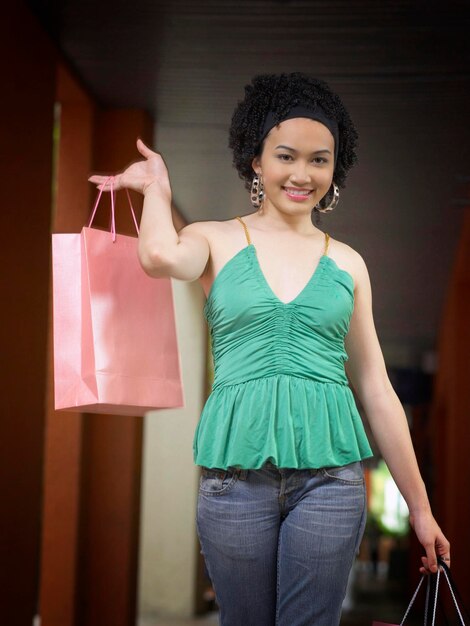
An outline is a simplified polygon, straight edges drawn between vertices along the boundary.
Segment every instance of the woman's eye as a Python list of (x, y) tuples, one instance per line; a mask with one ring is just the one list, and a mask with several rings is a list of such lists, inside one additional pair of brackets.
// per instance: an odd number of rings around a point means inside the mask
[[(320, 164), (322, 165), (328, 163), (328, 159), (327, 158), (318, 156), (319, 157), (315, 157), (311, 160), (316, 164)], [(284, 154), (280, 154), (276, 157), (282, 161), (287, 162), (292, 160), (293, 159), (292, 155)]]

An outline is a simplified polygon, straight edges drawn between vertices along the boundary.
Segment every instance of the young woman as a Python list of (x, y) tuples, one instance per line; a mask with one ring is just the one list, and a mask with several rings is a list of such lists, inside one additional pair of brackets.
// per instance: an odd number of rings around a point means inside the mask
[[(380, 450), (410, 510), (410, 522), (426, 552), (420, 572), (437, 572), (436, 553), (450, 562), (450, 545), (433, 517), (412, 445), (405, 414), (389, 380), (373, 322), (371, 288), (367, 266), (359, 252), (317, 228), (319, 213), (334, 209), (348, 172), (356, 160), (357, 132), (340, 98), (324, 82), (300, 73), (255, 76), (233, 113), (229, 140), (235, 167), (250, 193), (254, 210), (234, 219), (192, 223), (176, 233), (171, 216), (171, 187), (163, 158), (138, 141), (138, 149), (145, 158), (114, 177), (114, 188), (129, 187), (145, 194), (139, 241), (139, 259), (150, 277), (168, 276), (187, 281), (199, 279), (207, 296), (204, 311), (210, 329), (215, 369), (214, 383), (194, 436), (194, 461), (202, 467), (197, 510), (197, 531), (219, 605), (222, 626), (338, 626), (350, 568), (364, 532), (366, 513), (362, 460), (372, 455), (348, 381), (357, 392)], [(90, 181), (107, 189), (106, 176), (91, 176)]]

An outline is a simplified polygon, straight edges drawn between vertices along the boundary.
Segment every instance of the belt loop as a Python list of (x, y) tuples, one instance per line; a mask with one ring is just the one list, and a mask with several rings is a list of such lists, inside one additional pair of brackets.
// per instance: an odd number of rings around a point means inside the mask
[(245, 480), (247, 479), (247, 475), (249, 470), (247, 469), (239, 468), (239, 476), (240, 480)]

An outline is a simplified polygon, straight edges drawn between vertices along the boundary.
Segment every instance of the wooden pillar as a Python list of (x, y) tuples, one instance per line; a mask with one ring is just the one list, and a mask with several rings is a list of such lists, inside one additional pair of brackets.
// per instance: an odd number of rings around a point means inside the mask
[[(60, 412), (55, 412), (53, 406), (52, 319), (49, 319), (49, 379), (47, 399), (47, 425), (45, 447), (40, 613), (42, 626), (87, 626), (109, 624), (116, 626), (134, 626), (136, 618), (142, 434), (142, 418)], [(100, 111), (65, 66), (59, 65), (57, 99), (60, 105), (60, 132), (57, 157), (57, 181), (54, 232), (79, 232), (88, 219), (97, 190), (86, 179), (96, 169), (115, 171), (139, 156), (135, 148), (135, 139), (138, 135), (151, 144), (152, 124), (147, 115), (139, 111)], [(135, 233), (125, 193), (119, 192), (117, 206), (117, 228), (119, 232)], [(109, 223), (109, 197), (106, 193), (94, 224), (106, 228)], [(135, 194), (132, 199), (139, 220), (142, 197)]]
[[(82, 459), (83, 469), (80, 549), (77, 617), (79, 626), (101, 626), (106, 623), (115, 626), (132, 626), (136, 623), (137, 601), (138, 564), (143, 418), (105, 415), (85, 415)], [(135, 143), (138, 136), (151, 145), (152, 121), (142, 110), (102, 110), (97, 112), (94, 140), (94, 171), (107, 172), (119, 171), (132, 161), (142, 157), (136, 151)], [(116, 225), (119, 233), (136, 234), (125, 191), (117, 193)], [(109, 223), (109, 194), (98, 209), (96, 225), (107, 227)], [(133, 203), (140, 217), (143, 196), (133, 194)]]
[(432, 415), (435, 472), (434, 479), (434, 509), (437, 520), (451, 543), (452, 569), (466, 606), (470, 606), (470, 589), (468, 585), (467, 558), (470, 553), (470, 499), (470, 462), (468, 424), (470, 412), (469, 376), (470, 328), (470, 208), (467, 208), (462, 225), (462, 230), (448, 292), (439, 339), (438, 363), (439, 367), (435, 382)]
[(48, 305), (49, 236), (51, 213), (52, 145), (53, 111), (55, 88), (55, 50), (27, 8), (19, 1), (3, 7), (0, 23), (0, 46), (2, 93), (0, 104), (1, 127), (0, 170), (1, 201), (0, 224), (2, 234), (0, 283), (1, 295), (0, 319), (1, 339), (0, 498), (0, 623), (10, 626), (30, 625), (37, 610), (42, 480), (43, 438), (45, 417), (44, 390), (46, 383), (46, 368)]
[[(42, 626), (71, 626), (75, 624), (77, 580), (77, 567), (81, 487), (83, 416), (79, 413), (55, 412), (54, 407), (53, 370), (52, 275), (50, 277), (48, 382), (46, 400), (46, 413), (47, 417), (45, 437), (44, 478), (41, 564), (40, 613)], [(90, 186), (87, 181), (92, 164), (92, 151), (94, 116), (94, 104), (73, 78), (67, 68), (60, 63), (57, 70), (56, 170), (53, 232), (79, 232), (88, 217), (91, 199)]]
[[(138, 534), (139, 528), (142, 419), (60, 412), (53, 410), (52, 328), (51, 311), (51, 232), (79, 232), (88, 217), (95, 192), (86, 179), (93, 169), (114, 170), (139, 157), (134, 146), (138, 135), (151, 145), (152, 125), (150, 118), (142, 111), (98, 111), (93, 101), (60, 63), (60, 56), (27, 8), (19, 1), (9, 6), (2, 19), (1, 58), (5, 61), (2, 82), (7, 97), (2, 99), (2, 142), (0, 176), (2, 187), (1, 223), (3, 232), (1, 285), (2, 291), (2, 418), (0, 422), (0, 563), (1, 621), (9, 626), (28, 626), (39, 613), (42, 626), (89, 626), (93, 625), (134, 626), (136, 618)], [(57, 182), (53, 204), (53, 151), (54, 103), (61, 103)], [(123, 195), (118, 201), (118, 230), (133, 233), (133, 224), (126, 205), (122, 205)], [(134, 204), (139, 214), (142, 198), (134, 196)], [(97, 223), (109, 223), (103, 209)]]

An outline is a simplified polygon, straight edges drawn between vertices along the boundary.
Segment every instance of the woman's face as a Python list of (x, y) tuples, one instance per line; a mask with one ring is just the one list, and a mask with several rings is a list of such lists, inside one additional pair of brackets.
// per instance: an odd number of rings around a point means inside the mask
[(326, 194), (330, 188), (333, 179), (334, 165), (334, 139), (329, 129), (320, 122), (307, 118), (291, 118), (272, 128), (265, 140), (262, 153), (251, 162), (255, 172), (262, 175), (265, 195), (264, 206), (270, 204), (278, 210), (293, 214), (306, 213), (310, 215), (313, 208)]

